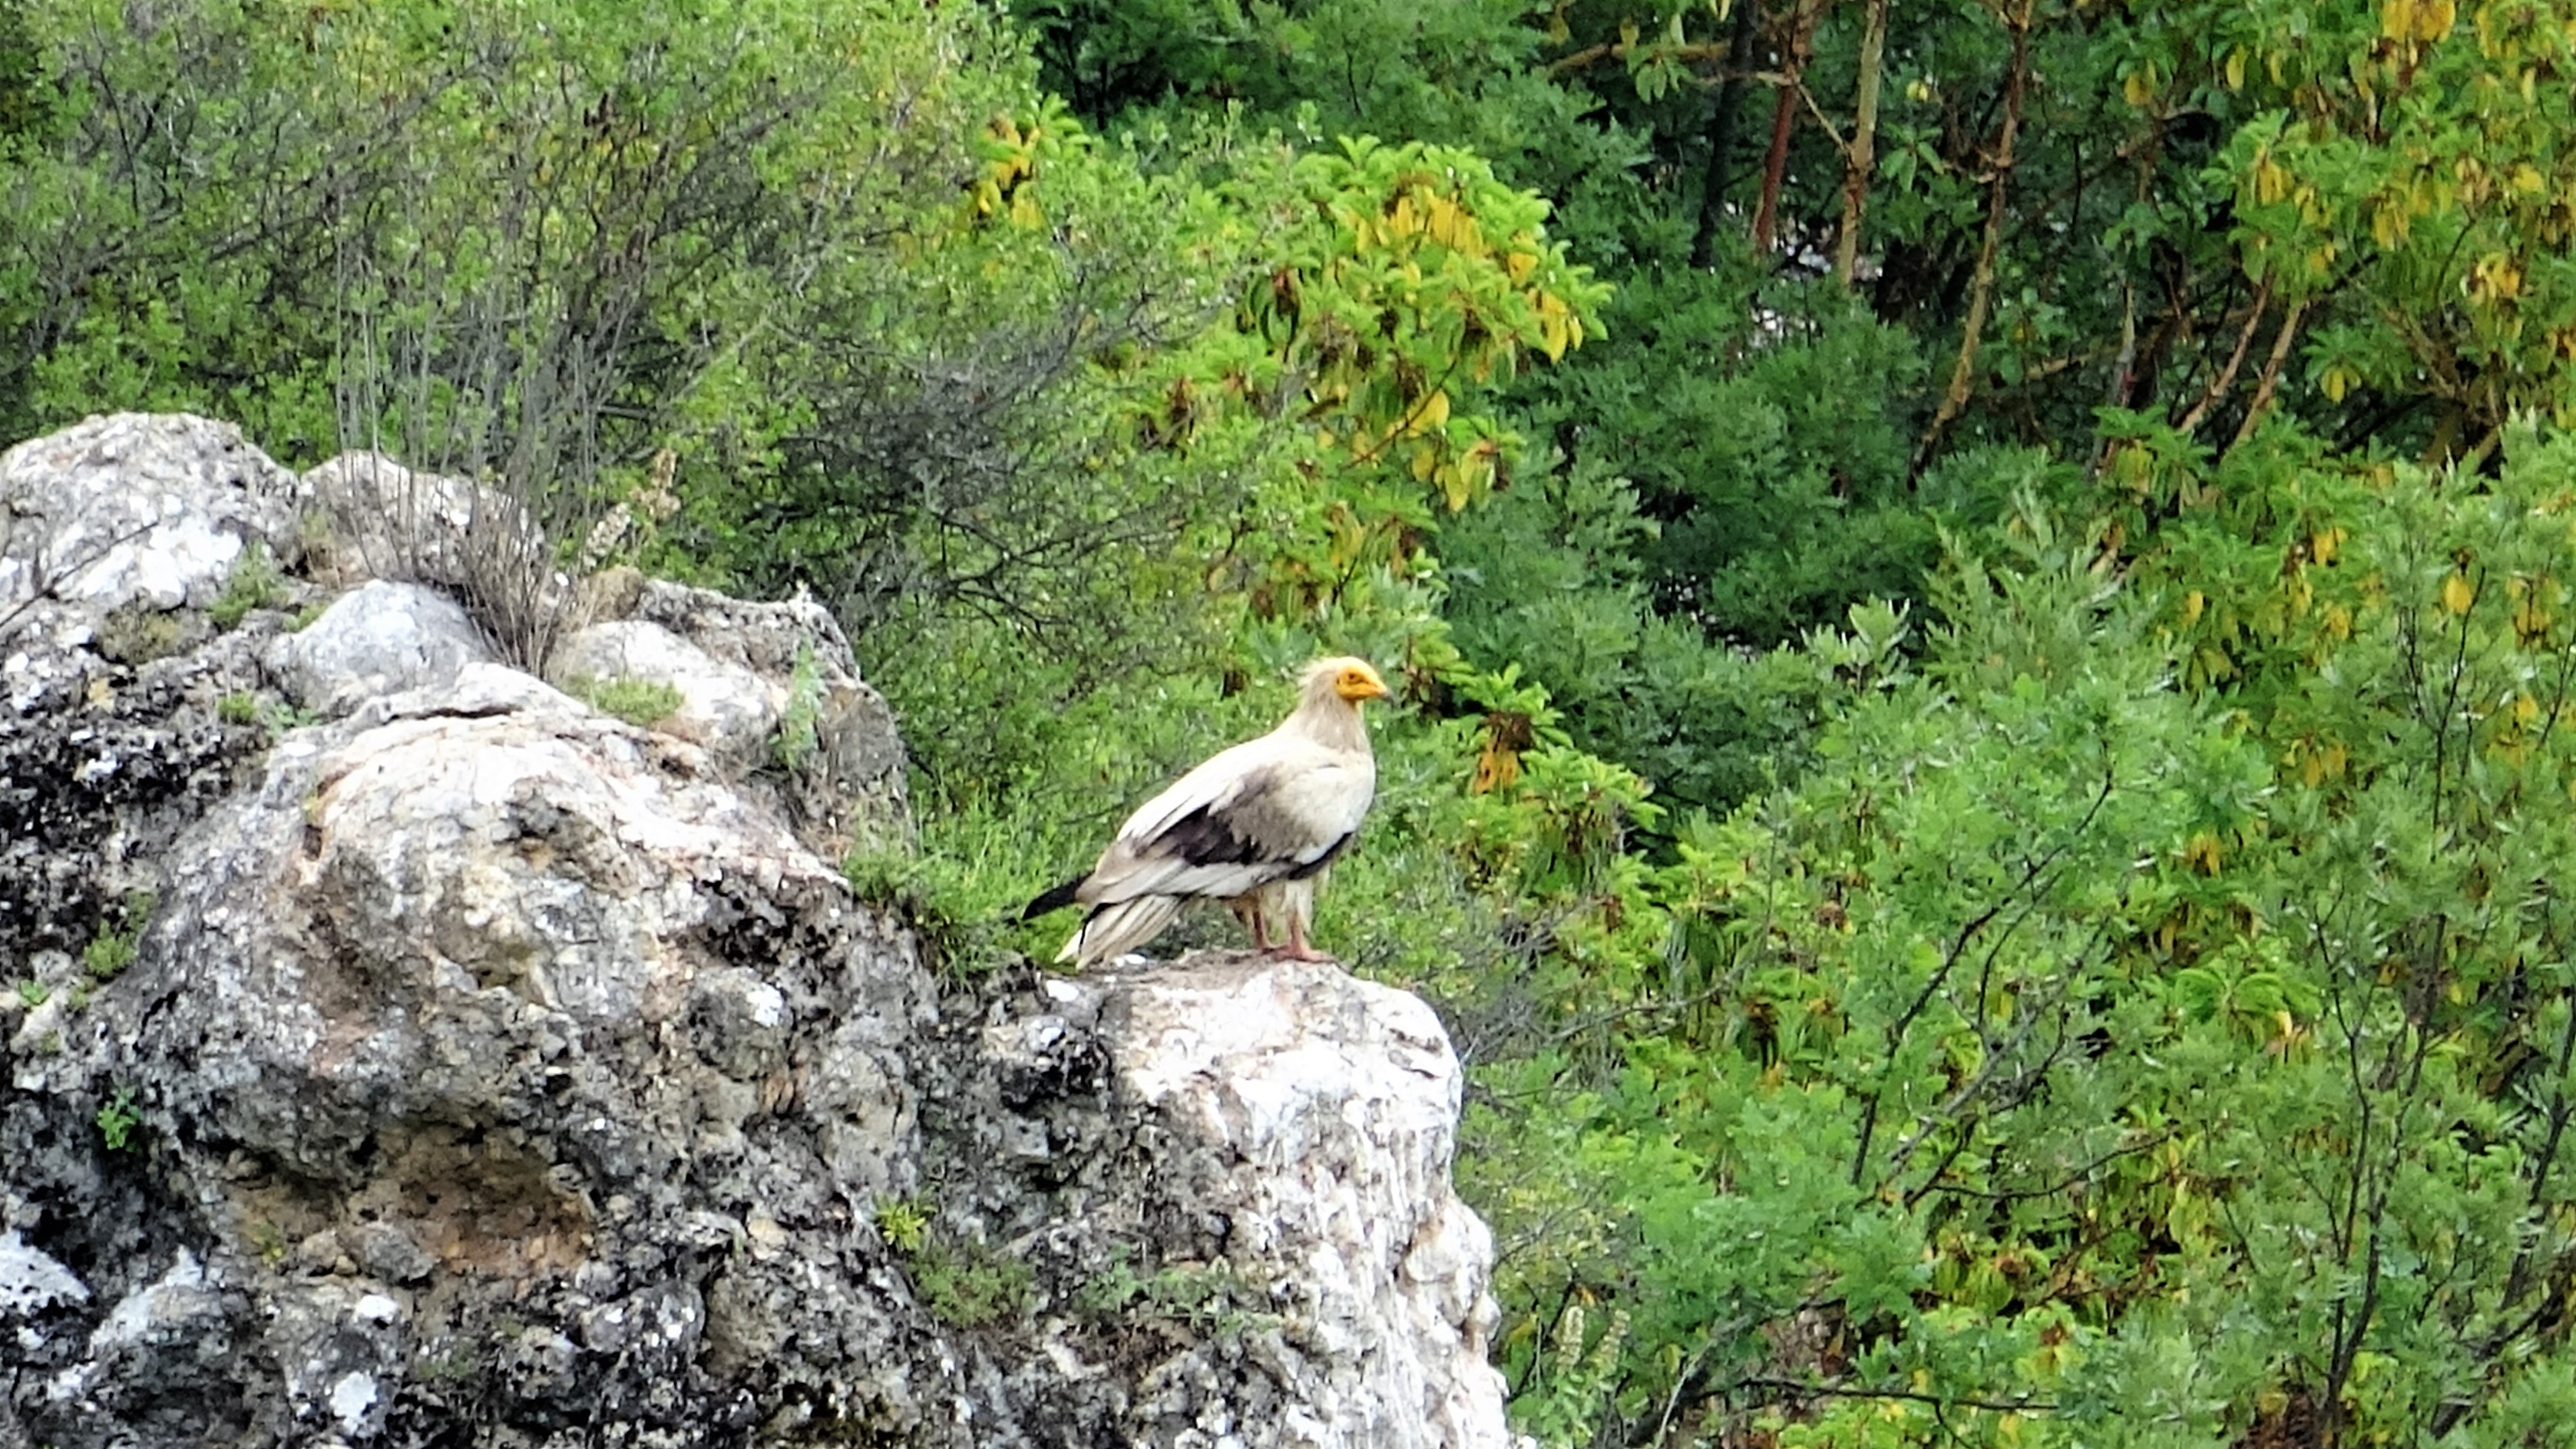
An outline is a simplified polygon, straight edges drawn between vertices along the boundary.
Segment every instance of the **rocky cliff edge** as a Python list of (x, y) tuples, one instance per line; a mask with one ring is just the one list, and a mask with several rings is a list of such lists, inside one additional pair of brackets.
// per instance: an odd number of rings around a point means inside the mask
[[(212, 421), (108, 416), (0, 454), (0, 1446), (257, 1445), (1503, 1446), (1500, 1379), (1487, 1364), (1489, 1239), (1448, 1185), (1461, 1074), (1437, 1019), (1418, 1000), (1326, 967), (1222, 955), (1129, 974), (964, 983), (937, 978), (900, 918), (854, 895), (833, 864), (848, 845), (908, 832), (895, 727), (827, 613), (809, 603), (753, 604), (629, 576), (579, 591), (551, 683), (503, 665), (450, 588), (476, 490), (359, 455), (296, 476)], [(389, 522), (411, 529), (408, 569), (386, 563)], [(603, 679), (651, 702), (613, 717)]]

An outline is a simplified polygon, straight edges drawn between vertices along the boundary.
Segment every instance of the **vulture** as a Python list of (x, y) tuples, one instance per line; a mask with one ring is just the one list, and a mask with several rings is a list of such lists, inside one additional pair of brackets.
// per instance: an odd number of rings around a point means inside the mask
[(1317, 878), (1355, 836), (1374, 795), (1375, 767), (1359, 705), (1389, 693), (1378, 673), (1364, 659), (1339, 657), (1316, 661), (1304, 670), (1297, 708), (1272, 732), (1229, 748), (1206, 760), (1133, 813), (1088, 873), (1039, 896), (1021, 914), (1025, 920), (1072, 903), (1088, 907), (1083, 920), (1056, 958), (1085, 966), (1140, 948), (1174, 920), (1185, 900), (1205, 897), (1226, 901), (1264, 950), (1272, 949), (1271, 928), (1284, 928), (1286, 953), (1300, 960), (1324, 959), (1307, 941)]

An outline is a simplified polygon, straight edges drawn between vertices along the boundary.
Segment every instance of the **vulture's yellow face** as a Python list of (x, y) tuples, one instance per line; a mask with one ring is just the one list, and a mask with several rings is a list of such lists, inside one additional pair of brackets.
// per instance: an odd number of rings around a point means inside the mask
[(1389, 696), (1389, 690), (1375, 670), (1362, 660), (1343, 660), (1336, 668), (1333, 679), (1333, 691), (1341, 698), (1355, 705), (1366, 699)]

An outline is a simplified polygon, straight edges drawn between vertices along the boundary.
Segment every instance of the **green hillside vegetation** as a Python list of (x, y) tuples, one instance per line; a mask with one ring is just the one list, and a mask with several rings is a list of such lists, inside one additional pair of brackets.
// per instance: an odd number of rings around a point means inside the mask
[[(0, 1), (0, 436), (124, 407), (218, 414), (298, 467), (358, 445), (500, 480), (578, 554), (614, 515), (621, 559), (754, 594), (808, 589), (839, 611), (915, 747), (921, 855), (852, 862), (853, 878), (908, 905), (961, 979), (1051, 957), (1068, 921), (1017, 924), (1018, 905), (1084, 863), (1131, 805), (1204, 753), (1274, 722), (1293, 666), (1324, 651), (1367, 654), (1399, 695), (1376, 719), (1380, 802), (1322, 899), (1319, 942), (1439, 1004), (1472, 1071), (1460, 1186), (1497, 1231), (1500, 1357), (1519, 1426), (1550, 1446), (2555, 1446), (2576, 1408), (2576, 905), (2576, 697), (2576, 3), (1572, 0), (1030, 0), (1008, 12), (907, 0)], [(545, 627), (502, 589), (476, 603), (522, 649)], [(1166, 941), (1238, 939), (1219, 911)]]

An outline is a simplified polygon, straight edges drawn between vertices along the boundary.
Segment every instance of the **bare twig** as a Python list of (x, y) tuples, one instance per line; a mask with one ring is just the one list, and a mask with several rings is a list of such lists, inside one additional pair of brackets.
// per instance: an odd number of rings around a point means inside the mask
[(2252, 433), (2268, 409), (2274, 395), (2282, 368), (2287, 359), (2307, 304), (2303, 300), (2289, 309), (2276, 336), (2253, 398), (2244, 417), (2230, 443), (2231, 448), (2244, 442)]
[(2267, 277), (2258, 289), (2234, 348), (2219, 374), (2213, 378), (2198, 400), (2175, 425), (2178, 431), (2188, 433), (2195, 429), (2214, 405), (2232, 386), (2269, 302), (2270, 284)]

